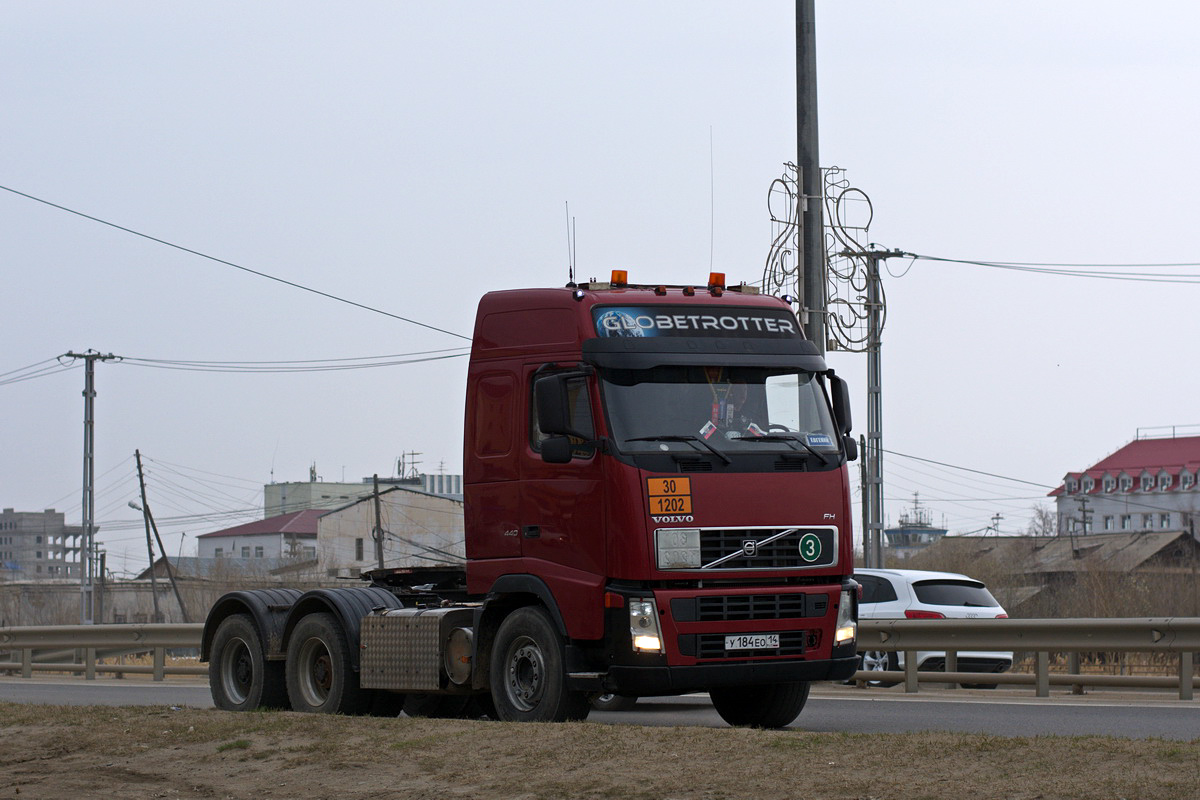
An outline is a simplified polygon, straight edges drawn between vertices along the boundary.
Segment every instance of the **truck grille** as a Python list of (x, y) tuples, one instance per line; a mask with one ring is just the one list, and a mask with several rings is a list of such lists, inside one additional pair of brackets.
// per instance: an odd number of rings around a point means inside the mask
[(732, 595), (726, 596), (706, 596), (691, 598), (675, 598), (671, 600), (671, 613), (678, 622), (708, 621), (784, 619), (794, 618), (823, 617), (826, 612), (829, 600), (827, 595), (821, 594), (790, 593), (785, 594)]
[[(834, 564), (837, 558), (837, 530), (831, 527), (772, 527), (764, 528), (700, 529), (700, 561), (703, 569), (739, 570), (754, 569), (809, 568)], [(810, 548), (807, 554), (802, 553), (801, 540), (810, 535), (815, 537), (820, 546), (815, 548), (816, 556), (811, 557), (815, 549)]]

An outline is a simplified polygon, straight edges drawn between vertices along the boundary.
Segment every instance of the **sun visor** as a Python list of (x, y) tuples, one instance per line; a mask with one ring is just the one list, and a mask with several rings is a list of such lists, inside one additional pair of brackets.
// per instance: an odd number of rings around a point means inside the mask
[(782, 339), (683, 337), (676, 338), (648, 337), (589, 338), (582, 343), (583, 361), (602, 368), (643, 369), (664, 365), (760, 366), (792, 367), (812, 372), (824, 372), (827, 368), (826, 362), (812, 342), (800, 338)]

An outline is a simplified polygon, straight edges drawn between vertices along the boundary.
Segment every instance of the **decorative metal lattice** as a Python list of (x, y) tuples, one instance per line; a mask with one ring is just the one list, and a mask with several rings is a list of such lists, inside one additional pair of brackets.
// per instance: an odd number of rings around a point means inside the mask
[[(830, 348), (853, 352), (867, 351), (870, 309), (867, 298), (868, 276), (867, 259), (859, 255), (868, 248), (868, 232), (873, 213), (870, 198), (861, 190), (851, 186), (843, 168), (831, 167), (822, 170), (823, 180), (826, 304), (827, 317), (826, 336)], [(788, 162), (782, 175), (771, 182), (768, 193), (768, 211), (770, 216), (772, 239), (763, 274), (762, 289), (763, 293), (802, 295), (800, 264), (800, 215), (803, 208), (796, 164)]]
[(796, 164), (788, 162), (782, 175), (774, 180), (769, 187), (767, 203), (771, 224), (772, 242), (765, 265), (762, 283), (762, 292), (777, 295), (787, 294), (800, 295), (798, 255), (800, 251), (799, 198), (798, 168)]
[[(869, 275), (868, 260), (861, 254), (869, 248), (868, 233), (873, 214), (872, 204), (866, 193), (850, 184), (844, 169), (837, 167), (823, 168), (823, 197), (825, 217), (826, 290), (827, 316), (826, 332), (830, 348), (853, 352), (863, 352), (868, 349), (870, 334), (868, 292)], [(881, 294), (879, 299), (881, 332), (886, 307)]]

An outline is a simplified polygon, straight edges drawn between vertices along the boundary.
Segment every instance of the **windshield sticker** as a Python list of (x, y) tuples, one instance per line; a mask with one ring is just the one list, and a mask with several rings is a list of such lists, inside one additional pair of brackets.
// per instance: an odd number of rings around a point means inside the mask
[(594, 307), (593, 312), (597, 336), (601, 338), (626, 337), (640, 338), (659, 337), (767, 338), (778, 339), (798, 338), (801, 334), (795, 317), (787, 310), (749, 308), (707, 309), (683, 309), (666, 306), (615, 307)]
[(831, 448), (835, 446), (832, 437), (826, 434), (808, 434), (806, 437), (807, 444), (812, 447), (826, 447)]

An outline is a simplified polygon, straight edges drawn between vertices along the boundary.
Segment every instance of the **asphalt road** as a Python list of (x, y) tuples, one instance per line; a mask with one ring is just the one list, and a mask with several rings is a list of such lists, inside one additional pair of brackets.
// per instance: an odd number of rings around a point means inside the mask
[[(1083, 696), (1057, 695), (1047, 699), (1033, 698), (1029, 692), (923, 689), (918, 695), (904, 695), (899, 687), (884, 690), (822, 684), (815, 688), (807, 706), (792, 728), (817, 732), (860, 733), (891, 733), (941, 731), (1011, 736), (1058, 735), (1074, 736), (1101, 735), (1125, 738), (1200, 739), (1200, 701), (1180, 701), (1162, 693), (1095, 693)], [(0, 701), (64, 705), (124, 705), (213, 707), (206, 683), (175, 679), (160, 683), (138, 679), (86, 681), (78, 678), (0, 678)], [(655, 726), (725, 726), (704, 695), (691, 695), (683, 697), (642, 699), (630, 712), (592, 712), (590, 722)]]

